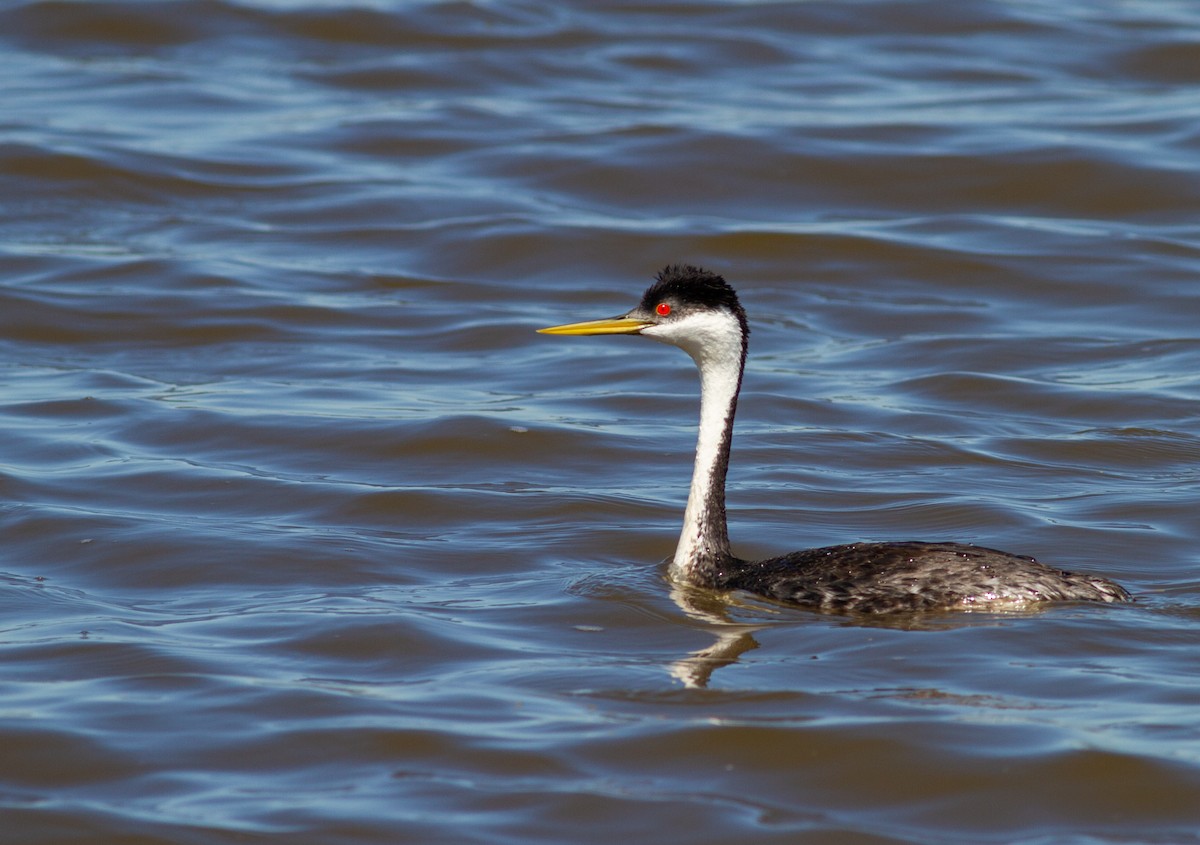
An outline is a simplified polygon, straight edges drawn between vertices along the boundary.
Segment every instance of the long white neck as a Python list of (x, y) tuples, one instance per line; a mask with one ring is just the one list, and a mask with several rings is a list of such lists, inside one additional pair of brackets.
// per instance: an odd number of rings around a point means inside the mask
[(721, 566), (731, 560), (725, 508), (725, 485), (734, 417), (744, 362), (745, 341), (733, 315), (724, 314), (706, 318), (706, 324), (699, 328), (692, 322), (687, 337), (661, 338), (682, 348), (692, 356), (700, 372), (701, 384), (701, 403), (698, 438), (693, 475), (680, 538), (670, 569), (671, 576), (677, 581), (713, 585)]

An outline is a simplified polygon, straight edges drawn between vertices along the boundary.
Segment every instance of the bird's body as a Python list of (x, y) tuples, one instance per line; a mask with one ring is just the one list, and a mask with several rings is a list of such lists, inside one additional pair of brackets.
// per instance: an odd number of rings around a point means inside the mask
[(780, 601), (832, 612), (884, 613), (888, 612), (956, 610), (1019, 610), (1050, 601), (1124, 601), (1130, 598), (1124, 589), (1106, 579), (1054, 569), (1028, 557), (964, 543), (906, 541), (902, 542), (860, 543), (803, 550), (764, 561), (731, 560), (723, 564), (705, 586), (727, 590), (741, 590)]
[(671, 266), (662, 271), (636, 308), (621, 317), (553, 327), (541, 332), (567, 335), (638, 334), (682, 348), (694, 359), (701, 376), (701, 410), (695, 465), (680, 538), (669, 572), (676, 581), (718, 590), (740, 590), (784, 602), (832, 612), (883, 612), (936, 610), (1019, 610), (1050, 601), (1125, 601), (1131, 597), (1123, 588), (1103, 578), (1064, 572), (1027, 557), (962, 543), (916, 542), (859, 543), (803, 550), (763, 561), (745, 561), (734, 556), (730, 550), (725, 509), (725, 484), (734, 417), (744, 369), (749, 330), (745, 314), (732, 288), (719, 276), (691, 266)]

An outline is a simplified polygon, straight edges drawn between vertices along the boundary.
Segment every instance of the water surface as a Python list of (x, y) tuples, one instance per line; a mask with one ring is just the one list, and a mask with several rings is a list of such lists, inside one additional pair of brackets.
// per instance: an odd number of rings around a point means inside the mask
[[(1183, 843), (1200, 841), (1200, 527), (1200, 285), (1200, 9), (1183, 2), (456, 3), (13, 2), (0, 5), (0, 705), (0, 810), (7, 842), (270, 843), (899, 843)], [(1118, 580), (1138, 596), (1133, 605), (869, 620), (674, 589), (665, 579), (691, 467), (698, 384), (686, 355), (636, 338), (547, 338), (533, 328), (627, 310), (660, 266), (678, 260), (709, 266), (738, 286), (754, 327), (729, 484), (733, 546), (746, 557), (861, 539), (954, 539), (994, 546)]]

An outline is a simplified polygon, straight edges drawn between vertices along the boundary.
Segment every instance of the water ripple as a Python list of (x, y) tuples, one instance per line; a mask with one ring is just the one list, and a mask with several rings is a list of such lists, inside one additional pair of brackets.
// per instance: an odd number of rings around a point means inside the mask
[[(171, 4), (29, 0), (0, 7), (0, 129), (0, 643), (0, 808), (13, 841), (424, 843), (602, 842), (654, 833), (666, 843), (1198, 842), (1196, 484), (1200, 460), (1196, 94), (1200, 11), (1183, 2), (550, 3), (325, 4), (303, 0), (183, 0)], [(697, 380), (685, 355), (634, 339), (547, 340), (533, 328), (626, 310), (658, 267), (679, 259), (714, 267), (738, 285), (753, 327), (728, 492), (735, 548), (764, 556), (804, 545), (916, 536), (996, 545), (1119, 579), (1138, 596), (1130, 606), (858, 620), (671, 587), (661, 563), (673, 550), (694, 447)]]

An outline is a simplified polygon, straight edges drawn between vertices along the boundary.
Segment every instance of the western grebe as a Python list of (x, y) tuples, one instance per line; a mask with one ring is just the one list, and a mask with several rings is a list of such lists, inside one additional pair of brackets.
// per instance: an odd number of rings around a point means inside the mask
[(1018, 610), (1049, 601), (1125, 601), (1131, 598), (1123, 588), (1107, 579), (1057, 570), (1028, 557), (963, 543), (906, 541), (858, 543), (803, 550), (761, 561), (741, 560), (730, 553), (725, 506), (725, 486), (734, 417), (746, 358), (749, 331), (746, 315), (734, 291), (721, 276), (692, 266), (672, 265), (661, 271), (636, 308), (621, 316), (539, 329), (542, 333), (564, 335), (637, 334), (681, 348), (695, 360), (701, 378), (701, 408), (694, 468), (680, 539), (668, 571), (675, 581), (723, 591), (745, 591), (775, 600), (831, 612), (883, 612), (933, 610)]

